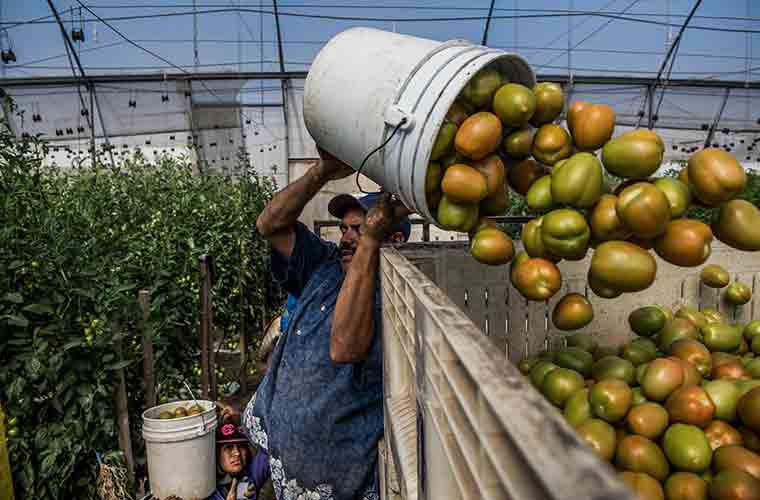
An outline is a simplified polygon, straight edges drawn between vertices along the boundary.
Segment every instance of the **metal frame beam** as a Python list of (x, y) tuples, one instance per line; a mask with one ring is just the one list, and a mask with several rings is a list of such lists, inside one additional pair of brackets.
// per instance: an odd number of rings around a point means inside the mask
[(218, 109), (235, 108), (280, 108), (284, 107), (284, 103), (222, 103), (216, 104), (208, 102), (206, 103), (201, 103), (194, 105), (195, 109), (220, 108)]
[[(284, 127), (284, 135), (283, 137), (286, 155), (289, 155), (289, 138), (288, 101), (288, 78), (281, 78), (282, 108)], [(278, 56), (281, 73), (286, 73), (284, 58), (284, 54), (277, 1), (273, 0), (274, 14), (278, 48)], [(286, 184), (290, 183), (289, 166), (286, 158), (285, 172)]]
[(105, 143), (112, 167), (116, 167), (113, 155), (110, 146), (110, 142), (103, 118), (102, 113), (96, 91), (96, 84), (87, 78), (87, 77), (78, 54), (64, 26), (59, 14), (51, 0), (47, 0), (48, 5), (53, 13), (60, 28), (64, 41), (75, 61), (81, 75), (81, 81), (84, 81), (90, 94), (90, 105), (88, 121), (91, 129), (91, 143), (93, 164), (97, 158), (97, 149), (95, 141), (95, 117), (93, 111), (97, 112), (100, 122), (102, 133), (105, 139)]
[[(165, 77), (163, 73), (155, 74), (118, 74), (90, 75), (86, 79), (94, 84), (107, 84), (149, 82), (200, 80), (210, 81), (219, 80), (263, 80), (306, 79), (307, 71), (287, 71), (285, 72), (205, 72), (185, 74), (181, 73), (167, 73)], [(81, 78), (68, 76), (45, 76), (35, 77), (0, 78), (0, 88), (59, 86), (73, 85), (85, 81)], [(760, 81), (753, 81), (689, 79), (670, 79), (667, 87), (739, 88), (760, 89)], [(610, 85), (637, 85), (646, 86), (652, 84), (653, 78), (640, 77), (590, 75), (572, 75), (572, 82), (577, 85), (587, 84)], [(564, 84), (571, 80), (570, 75), (539, 74), (536, 79)]]
[(485, 25), (481, 45), (485, 46), (487, 45), (490, 26), (495, 3), (495, 0), (491, 0), (488, 16)]
[(713, 139), (716, 130), (721, 119), (727, 103), (730, 93), (730, 89), (726, 87), (724, 94), (723, 99), (719, 108), (715, 116), (713, 121), (710, 126), (704, 145), (705, 148), (710, 147), (709, 146)]

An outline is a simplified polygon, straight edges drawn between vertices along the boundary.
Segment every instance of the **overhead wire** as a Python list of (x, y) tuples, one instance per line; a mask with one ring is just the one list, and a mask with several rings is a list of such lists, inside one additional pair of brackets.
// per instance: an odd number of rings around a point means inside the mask
[[(147, 53), (160, 60), (166, 64), (186, 74), (190, 75), (191, 73), (160, 55), (152, 51), (133, 41), (112, 25), (103, 19), (88, 7), (80, 0), (76, 0), (78, 4), (79, 4), (92, 15), (99, 19), (104, 24), (131, 45)], [(201, 80), (198, 82), (212, 95), (220, 102), (225, 102)], [(245, 114), (241, 109), (241, 113), (248, 120), (257, 123), (255, 120)]]
[[(488, 16), (465, 16), (420, 18), (402, 18), (367, 16), (339, 16), (323, 14), (311, 14), (283, 11), (278, 14), (284, 17), (288, 17), (342, 21), (385, 22), (444, 22), (467, 21), (481, 21), (486, 20)], [(204, 10), (181, 12), (173, 12), (153, 14), (145, 14), (92, 19), (84, 19), (83, 23), (153, 19), (175, 17), (242, 12), (257, 14), (274, 15), (274, 11), (246, 8), (220, 8)], [(676, 24), (606, 13), (580, 11), (566, 14), (523, 14), (507, 16), (503, 15), (494, 15), (491, 19), (530, 19), (555, 18), (569, 16), (593, 16), (661, 26), (680, 27)], [(756, 30), (692, 25), (688, 29), (722, 32), (758, 34), (760, 30)], [(47, 20), (32, 21), (25, 22), (1, 22), (0, 26), (7, 24), (15, 25), (53, 24)]]
[[(581, 40), (568, 49), (565, 49), (561, 52), (544, 63), (546, 65), (548, 65), (555, 61), (564, 55), (565, 53), (570, 52), (581, 45), (588, 40), (603, 30), (613, 22), (616, 20), (614, 19), (609, 19), (592, 31), (586, 36)], [(623, 10), (626, 12), (635, 6), (640, 0), (634, 0)]]
[[(670, 65), (657, 106), (653, 116), (650, 116), (649, 129), (653, 128), (655, 119), (658, 115), (660, 109), (667, 85), (673, 72), (673, 69), (680, 44), (684, 33), (692, 18), (701, 4), (703, 0), (696, 0), (696, 1), (688, 16), (680, 28), (673, 45), (670, 48), (667, 55), (657, 74), (654, 84), (654, 90), (656, 90), (662, 74), (670, 59)], [(651, 96), (647, 92), (642, 108), (646, 105), (647, 101)], [(644, 115), (640, 113), (639, 120), (637, 124), (637, 129)]]
[[(554, 38), (545, 45), (547, 46), (551, 46), (558, 41), (570, 35), (574, 29), (581, 27), (592, 19), (592, 17), (587, 17), (574, 26), (570, 23), (571, 25), (569, 29)], [(608, 8), (614, 4), (619, 0), (611, 0), (611, 1), (602, 6), (599, 10), (600, 12), (604, 11)], [(532, 54), (525, 57), (531, 57), (537, 54)], [(517, 48), (514, 49), (517, 50)]]
[[(189, 64), (184, 66), (179, 65), (175, 66), (171, 65), (144, 65), (122, 66), (85, 66), (89, 69), (94, 70), (102, 70), (106, 71), (115, 70), (119, 71), (140, 69), (147, 70), (164, 70), (168, 68), (191, 67), (196, 66), (193, 64)], [(7, 65), (7, 69), (16, 68), (41, 69), (67, 69), (67, 66), (36, 65), (28, 64), (21, 64), (19, 65)], [(233, 66), (239, 63), (236, 61), (223, 61), (225, 62), (199, 64), (198, 67), (210, 67)], [(266, 60), (262, 61), (256, 60), (250, 60), (248, 61), (241, 61), (242, 64), (257, 64), (261, 63), (270, 64), (278, 64), (277, 60)], [(287, 64), (300, 65), (309, 65), (309, 62), (288, 61)]]
[[(124, 40), (115, 42), (79, 50), (78, 53), (80, 54), (89, 52), (93, 52), (104, 49), (125, 44)], [(39, 63), (62, 58), (66, 57), (67, 53), (64, 53), (46, 57), (43, 58), (25, 62), (24, 65), (32, 65)], [(19, 68), (23, 66), (23, 65), (11, 65), (12, 67)]]
[[(587, 48), (573, 47), (573, 52), (618, 54), (631, 55), (653, 55), (664, 56), (666, 52), (654, 51), (615, 49)], [(679, 58), (687, 57), (711, 59), (728, 59), (760, 61), (760, 57), (749, 57), (726, 54), (690, 53), (679, 52)], [(492, 48), (559, 52), (567, 52), (566, 48), (528, 46), (509, 47), (496, 45), (491, 45)], [(66, 53), (59, 54), (25, 62), (21, 65), (10, 65), (9, 68), (18, 69), (28, 66), (32, 67), (36, 64), (66, 57)], [(193, 39), (134, 39), (138, 43), (154, 43), (158, 44), (179, 43), (192, 43)], [(126, 42), (123, 40), (83, 49), (79, 53), (93, 52), (125, 44)], [(324, 45), (327, 40), (311, 41), (285, 40), (281, 43), (288, 45)], [(230, 44), (239, 43), (235, 40), (215, 39), (199, 40), (199, 43), (223, 43)], [(277, 44), (276, 40), (264, 41), (253, 40), (249, 41), (242, 40), (241, 43), (257, 43)], [(276, 61), (265, 61), (248, 62), (247, 64), (270, 63), (276, 63)], [(38, 69), (62, 69), (59, 67), (41, 67)], [(228, 63), (218, 63), (210, 66), (230, 64)], [(307, 64), (300, 62), (292, 62), (292, 64)], [(549, 45), (558, 40), (556, 37)], [(147, 67), (147, 69), (155, 69), (155, 67)], [(581, 26), (580, 22), (576, 27)]]
[[(574, 67), (575, 70), (589, 73), (620, 74), (630, 76), (656, 74), (658, 71), (640, 69), (622, 68), (608, 68)], [(86, 66), (90, 70), (123, 72), (141, 69), (150, 70), (165, 70), (171, 68), (178, 68), (183, 66), (157, 66)], [(745, 73), (746, 69), (739, 70), (711, 71), (673, 71), (674, 75), (713, 75), (725, 76)], [(30, 66), (26, 65), (12, 66), (8, 65), (8, 69), (24, 68), (29, 69), (42, 69), (55, 70), (68, 69), (68, 66)], [(228, 67), (238, 65), (237, 61), (227, 61), (229, 62), (201, 64), (202, 67)], [(565, 70), (567, 66), (551, 65), (531, 65), (535, 68)], [(296, 61), (285, 61), (285, 65), (293, 65), (308, 66), (310, 62)], [(250, 65), (257, 64), (262, 61), (253, 60), (249, 61), (242, 61), (242, 64)], [(750, 73), (756, 73), (760, 70), (760, 66), (749, 68)], [(264, 61), (275, 65), (276, 61)], [(188, 68), (194, 66), (190, 64), (183, 67)], [(185, 71), (185, 74), (191, 75), (192, 73)]]
[[(365, 4), (325, 4), (321, 2), (315, 4), (282, 2), (279, 6), (287, 8), (343, 9), (400, 10), (481, 12), (487, 11), (489, 7), (436, 6), (422, 5), (387, 5)], [(169, 8), (193, 8), (192, 4), (155, 4), (148, 4), (96, 5), (88, 3), (89, 7), (104, 9), (129, 9), (152, 8), (160, 9)], [(584, 10), (574, 9), (511, 8), (500, 7), (494, 7), (494, 12), (534, 12), (563, 14), (585, 12)], [(714, 20), (749, 21), (760, 21), (760, 18), (745, 16), (721, 16), (701, 15), (694, 18)], [(662, 13), (646, 12), (637, 12), (636, 16), (653, 17), (662, 17)], [(204, 8), (211, 8), (220, 7), (222, 4), (199, 4), (195, 7)], [(240, 7), (258, 6), (258, 3), (240, 3)], [(688, 17), (684, 14), (671, 14), (671, 17)], [(621, 14), (621, 12), (610, 12), (610, 14)]]
[[(179, 69), (192, 67), (192, 63), (184, 66), (174, 65), (168, 65), (164, 66), (156, 65), (112, 66), (86, 66), (86, 69), (102, 71), (128, 71), (141, 69), (148, 70), (165, 70), (171, 68)], [(657, 71), (641, 69), (621, 68), (610, 68), (574, 67), (575, 70), (590, 73), (621, 74), (628, 75), (640, 75), (657, 74)], [(708, 71), (673, 71), (672, 75), (714, 75), (725, 76), (745, 73), (747, 68), (738, 70)], [(22, 68), (29, 69), (42, 69), (53, 70), (68, 69), (68, 66), (30, 65), (24, 64), (20, 65), (7, 65), (8, 69)], [(226, 67), (238, 65), (238, 61), (225, 61), (225, 62), (201, 64), (200, 67)], [(561, 70), (567, 70), (566, 66), (552, 65), (532, 64), (532, 68), (537, 68)], [(240, 63), (247, 65), (263, 63), (268, 64), (275, 64), (279, 61), (271, 60), (247, 60)], [(285, 61), (285, 65), (309, 66), (311, 62), (301, 61)], [(750, 73), (756, 73), (760, 70), (760, 66), (749, 68)], [(189, 75), (193, 74), (183, 69), (179, 70)]]

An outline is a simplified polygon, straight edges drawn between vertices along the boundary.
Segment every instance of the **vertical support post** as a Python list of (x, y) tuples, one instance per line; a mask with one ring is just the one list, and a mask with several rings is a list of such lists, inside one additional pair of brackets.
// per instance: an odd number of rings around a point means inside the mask
[(491, 0), (489, 11), (485, 26), (481, 45), (487, 45), (490, 26), (495, 3), (495, 0)]
[(203, 171), (201, 167), (205, 167), (205, 155), (200, 143), (201, 142), (199, 132), (196, 126), (193, 110), (192, 91), (192, 79), (187, 79), (187, 96), (186, 100), (189, 124), (196, 158), (196, 174), (199, 174)]
[[(238, 288), (240, 296), (239, 307), (239, 326), (240, 324), (238, 347), (240, 351), (239, 379), (240, 389), (242, 394), (247, 394), (247, 375), (246, 370), (248, 349), (247, 345), (246, 324), (246, 318), (247, 310), (245, 268), (246, 256), (248, 249), (246, 243), (247, 239), (241, 235), (239, 242), (240, 251), (239, 256)], [(248, 203), (248, 187), (250, 182), (248, 168), (248, 164), (246, 159), (245, 166), (245, 180), (239, 185), (243, 187), (241, 190), (241, 197), (243, 197), (243, 206)]]
[(14, 496), (13, 479), (11, 475), (10, 463), (6, 435), (6, 415), (3, 409), (2, 402), (0, 402), (0, 497), (4, 500), (14, 500)]
[[(102, 133), (104, 138), (106, 148), (109, 155), (110, 162), (114, 170), (116, 167), (110, 142), (110, 139), (106, 129), (105, 124), (96, 91), (95, 84), (91, 82), (91, 95), (94, 101), (95, 106), (101, 126)], [(95, 116), (91, 117), (93, 126), (93, 132), (94, 130), (94, 117)]]
[[(572, 24), (573, 16), (568, 14), (567, 18), (568, 24), (567, 49), (567, 70), (569, 78), (572, 80), (573, 71), (572, 70), (572, 57), (573, 35), (573, 28)], [(574, 0), (569, 0), (569, 14), (573, 14), (574, 8)]]
[(565, 92), (565, 108), (560, 116), (560, 120), (567, 120), (567, 113), (569, 109), (572, 97), (574, 90), (574, 78), (571, 72), (568, 81)]
[(119, 446), (121, 450), (125, 455), (128, 475), (130, 483), (134, 483), (134, 460), (131, 441), (131, 433), (130, 433), (126, 386), (123, 369), (118, 372), (118, 383), (115, 397), (116, 401), (116, 408)]
[[(117, 423), (119, 447), (125, 456), (128, 476), (130, 484), (134, 484), (135, 477), (134, 476), (135, 462), (132, 448), (126, 385), (123, 367), (117, 371), (117, 384), (114, 391), (115, 409)], [(122, 344), (120, 340), (116, 344), (118, 358), (121, 359), (122, 353)], [(113, 325), (117, 332), (120, 327), (118, 323)]]
[(656, 82), (647, 86), (647, 117), (648, 129), (652, 130), (654, 123), (654, 100), (656, 89)]
[(0, 97), (2, 100), (2, 112), (8, 129), (17, 139), (20, 135), (20, 132), (18, 132), (18, 129), (14, 122), (12, 106), (11, 105), (11, 100), (6, 98), (7, 93), (3, 90), (0, 90)]
[[(213, 324), (213, 320), (210, 320), (210, 328), (209, 351), (210, 381), (209, 396), (212, 400), (216, 400), (217, 388), (217, 374), (216, 351), (214, 347), (216, 341), (220, 342), (223, 337), (220, 333), (218, 328)], [(210, 307), (209, 317), (211, 317), (212, 310)]]
[(94, 98), (93, 85), (89, 84), (88, 83), (87, 88), (89, 93), (90, 101), (88, 113), (89, 115), (90, 134), (91, 144), (91, 155), (93, 167), (97, 164), (97, 153), (95, 135), (94, 110)]
[[(749, 85), (751, 74), (751, 70), (750, 66), (752, 47), (752, 42), (751, 33), (748, 31), (745, 35), (745, 85)], [(750, 7), (750, 0), (746, 0), (746, 17), (750, 19), (751, 8)], [(752, 21), (748, 21), (748, 25), (749, 23)]]
[(519, 54), (519, 32), (520, 20), (517, 16), (519, 15), (519, 0), (514, 0), (514, 11), (515, 15), (514, 19), (515, 21), (513, 31), (513, 38), (514, 52)]
[[(752, 48), (752, 36), (749, 32), (745, 34), (745, 87), (746, 89), (751, 81), (751, 72)], [(751, 119), (750, 114), (751, 104), (752, 100), (748, 93), (745, 98), (745, 121), (748, 125)], [(750, 0), (746, 0), (746, 16), (749, 20), (751, 11), (750, 6)], [(748, 28), (751, 24), (751, 21), (748, 21)]]
[(243, 285), (241, 281), (240, 287), (241, 295), (241, 301), (240, 332), (238, 346), (240, 353), (240, 374), (239, 381), (241, 393), (247, 393), (247, 377), (246, 368), (248, 360), (248, 354), (247, 337), (245, 329), (245, 319), (246, 303), (243, 292)]
[[(4, 5), (2, 1), (3, 0), (0, 0), (0, 22), (3, 20), (4, 16)], [(4, 64), (2, 64), (1, 66), (0, 64), (1, 71), (0, 75), (4, 78), (6, 77), (6, 69)]]
[(283, 103), (282, 107), (284, 127), (284, 133), (283, 137), (285, 156), (285, 185), (290, 184), (290, 179), (289, 158), (290, 154), (289, 147), (289, 121), (288, 112), (289, 114), (288, 105), (288, 80), (284, 78), (281, 82)]
[(209, 344), (210, 336), (210, 275), (209, 256), (204, 255), (199, 258), (200, 264), (200, 338), (201, 360), (201, 394), (203, 398), (208, 399), (210, 394), (209, 390), (210, 382), (210, 358), (209, 354), (210, 348)]
[(423, 224), (423, 241), (428, 242), (430, 241), (430, 223), (426, 220)]
[[(284, 127), (284, 148), (286, 156), (285, 175), (285, 185), (289, 184), (290, 179), (289, 172), (289, 130), (288, 107), (288, 80), (284, 78), (281, 81), (282, 100), (283, 104), (282, 108)], [(277, 2), (277, 0), (273, 0), (273, 5), (275, 21), (278, 49), (278, 55), (280, 70), (283, 74), (286, 71), (284, 58), (284, 54)]]
[(193, 0), (193, 40), (194, 62), (194, 70), (197, 74), (199, 65), (198, 40), (198, 32), (197, 9), (197, 0)]
[(709, 130), (704, 145), (705, 148), (710, 147), (709, 146), (713, 139), (716, 130), (721, 119), (727, 103), (728, 98), (730, 94), (730, 88), (726, 87), (724, 91), (723, 99), (719, 108), (717, 111)]
[(141, 323), (143, 355), (143, 373), (145, 396), (145, 407), (150, 408), (156, 405), (155, 379), (154, 376), (154, 353), (152, 341), (152, 329), (150, 323), (150, 294), (148, 290), (140, 290), (138, 294), (138, 303), (142, 313)]

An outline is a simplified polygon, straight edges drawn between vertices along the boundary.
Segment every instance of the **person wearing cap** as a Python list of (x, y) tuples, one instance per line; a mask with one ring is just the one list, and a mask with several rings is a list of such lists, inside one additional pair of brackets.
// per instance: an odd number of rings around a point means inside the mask
[(232, 419), (225, 419), (216, 430), (217, 470), (217, 488), (207, 500), (256, 500), (262, 488), (270, 476), (270, 469), (268, 461), (268, 455), (261, 450), (252, 458), (248, 439), (240, 427)]
[(274, 277), (297, 301), (272, 355), (271, 366), (243, 415), (243, 425), (251, 440), (269, 453), (274, 490), (279, 500), (374, 500), (378, 498), (376, 482), (377, 444), (383, 432), (381, 331), (382, 327), (379, 257), (381, 244), (407, 241), (411, 228), (405, 208), (393, 202), (387, 194), (375, 194), (357, 198), (346, 194), (338, 195), (329, 202), (328, 212), (340, 219), (341, 239), (338, 245), (321, 239), (297, 220), (306, 204), (330, 181), (352, 175), (353, 169), (321, 150), (321, 161), (300, 178), (275, 195), (257, 219), (257, 228), (272, 246), (271, 269)]

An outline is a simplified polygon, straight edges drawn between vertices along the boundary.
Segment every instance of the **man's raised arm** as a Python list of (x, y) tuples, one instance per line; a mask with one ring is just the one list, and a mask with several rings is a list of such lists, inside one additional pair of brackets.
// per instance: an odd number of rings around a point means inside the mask
[(306, 174), (277, 193), (267, 205), (259, 216), (256, 223), (259, 233), (270, 242), (275, 250), (287, 259), (291, 256), (295, 242), (295, 232), (294, 227), (305, 206), (319, 191), (328, 181), (340, 179), (351, 175), (354, 171), (350, 167), (323, 150), (319, 150), (321, 158), (319, 162), (308, 170)]

